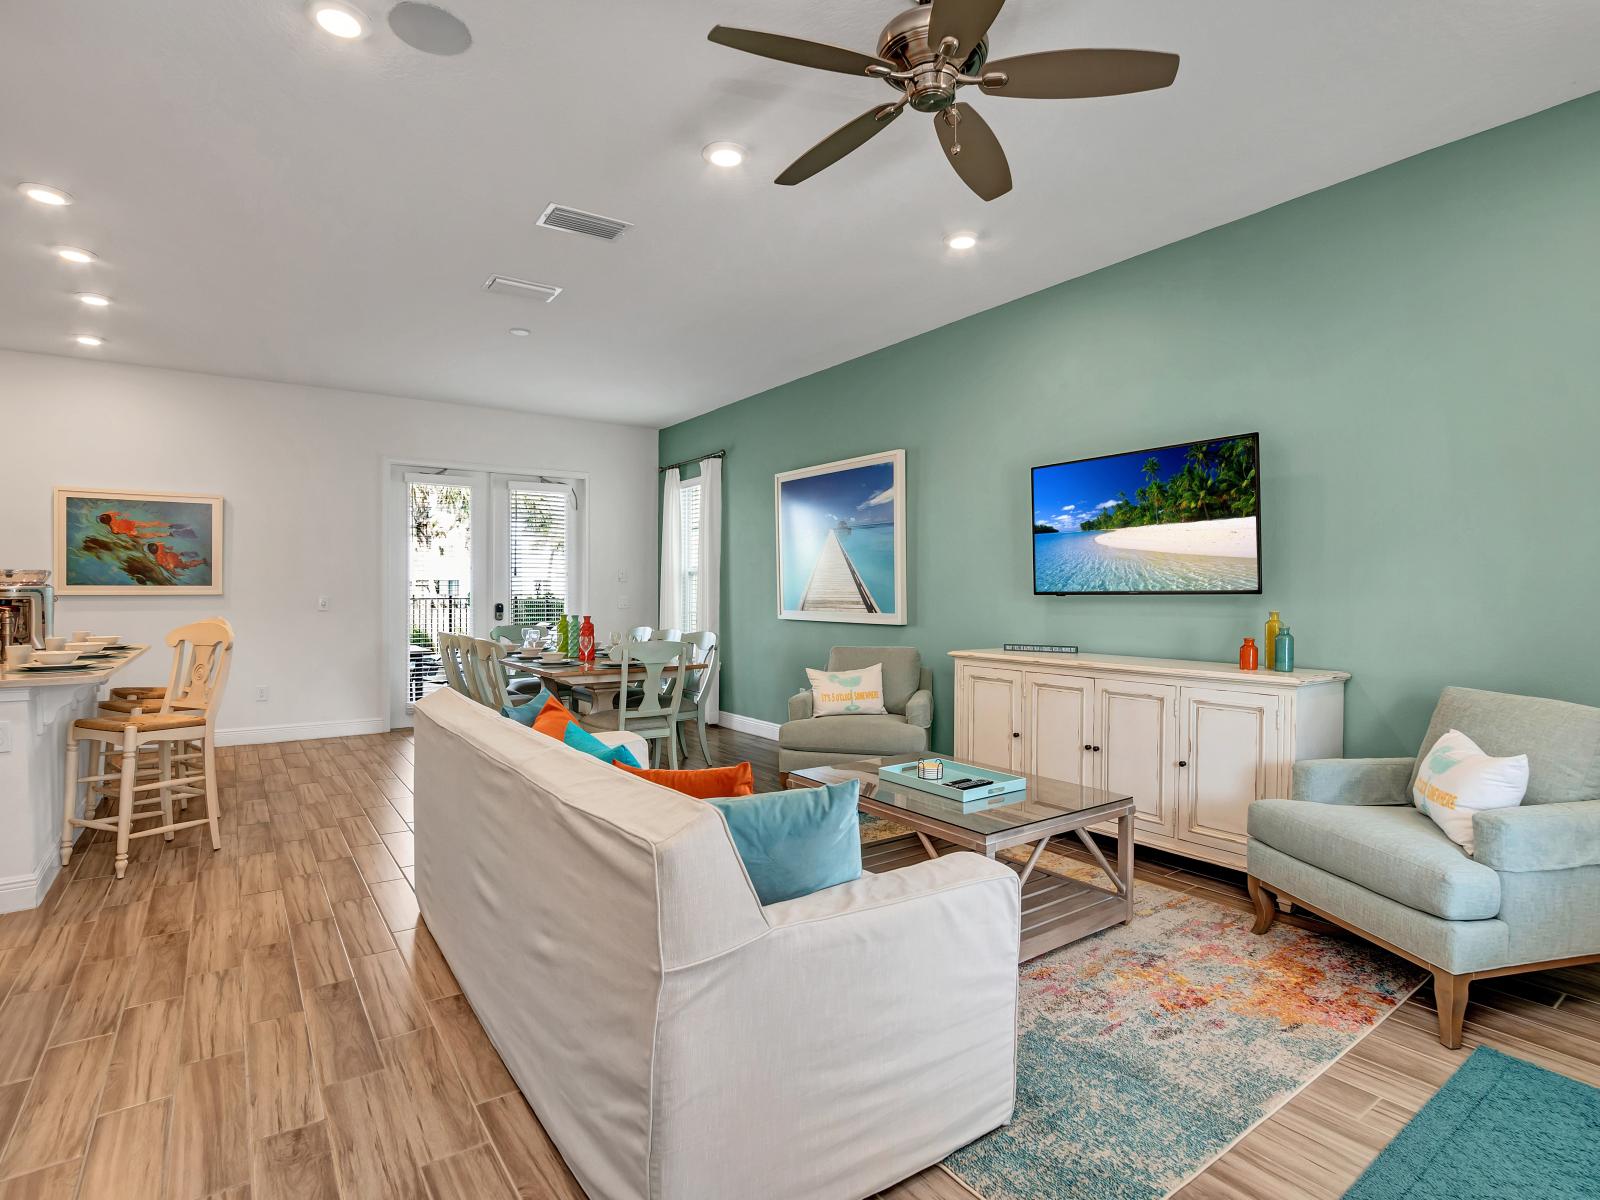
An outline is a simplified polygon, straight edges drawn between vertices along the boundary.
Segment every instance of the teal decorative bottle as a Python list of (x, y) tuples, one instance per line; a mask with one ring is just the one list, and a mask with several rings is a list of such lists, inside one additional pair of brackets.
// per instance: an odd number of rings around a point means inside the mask
[(1273, 669), (1282, 672), (1290, 672), (1294, 670), (1294, 639), (1289, 626), (1282, 624), (1276, 637)]
[(564, 652), (567, 657), (574, 660), (578, 659), (580, 652), (580, 632), (581, 628), (580, 619), (575, 613), (568, 617), (567, 636)]

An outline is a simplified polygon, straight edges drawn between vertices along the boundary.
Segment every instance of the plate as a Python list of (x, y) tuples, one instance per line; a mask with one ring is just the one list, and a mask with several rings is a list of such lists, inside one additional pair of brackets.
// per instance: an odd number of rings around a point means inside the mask
[(66, 664), (43, 664), (29, 663), (21, 665), (13, 669), (22, 671), (37, 672), (56, 672), (78, 670), (85, 669), (75, 662)]

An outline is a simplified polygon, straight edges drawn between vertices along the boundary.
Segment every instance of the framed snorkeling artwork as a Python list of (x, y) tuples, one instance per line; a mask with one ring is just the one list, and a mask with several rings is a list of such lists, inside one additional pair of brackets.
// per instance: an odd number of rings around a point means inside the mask
[(903, 449), (782, 473), (775, 476), (775, 507), (778, 556), (778, 616), (783, 619), (874, 624), (907, 624), (905, 469)]
[(58, 595), (70, 595), (222, 594), (223, 497), (217, 496), (57, 488), (54, 494), (54, 579)]

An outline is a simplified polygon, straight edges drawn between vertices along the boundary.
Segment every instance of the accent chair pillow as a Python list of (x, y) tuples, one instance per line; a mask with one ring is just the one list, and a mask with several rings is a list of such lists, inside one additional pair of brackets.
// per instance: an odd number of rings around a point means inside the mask
[(789, 900), (860, 878), (862, 870), (857, 806), (859, 782), (852, 780), (813, 789), (793, 790), (708, 801), (723, 811), (736, 847), (763, 906)]
[(743, 797), (754, 794), (753, 767), (749, 761), (727, 766), (692, 770), (665, 770), (638, 768), (619, 762), (617, 766), (628, 772), (695, 798), (706, 799)]
[(606, 762), (639, 768), (640, 764), (626, 746), (609, 746), (583, 728), (561, 703), (551, 696), (533, 719), (531, 728), (568, 746)]
[(1431, 818), (1451, 840), (1462, 846), (1469, 855), (1474, 852), (1473, 813), (1519, 806), (1527, 790), (1529, 767), (1527, 754), (1492, 758), (1465, 734), (1453, 728), (1439, 738), (1424, 755), (1413, 788), (1414, 805)]
[(813, 700), (813, 716), (861, 715), (885, 714), (882, 674), (882, 663), (863, 668), (836, 672), (807, 669)]

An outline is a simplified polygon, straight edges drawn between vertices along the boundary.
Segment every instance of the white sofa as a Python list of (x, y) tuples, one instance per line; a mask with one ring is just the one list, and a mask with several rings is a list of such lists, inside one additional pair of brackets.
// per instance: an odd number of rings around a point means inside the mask
[(416, 883), (423, 917), (507, 1067), (591, 1200), (860, 1200), (937, 1161), (1010, 1119), (1014, 1103), (1019, 887), (1013, 870), (963, 852), (766, 907), (760, 906), (719, 809), (614, 769), (442, 689), (416, 710)]

